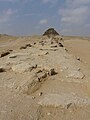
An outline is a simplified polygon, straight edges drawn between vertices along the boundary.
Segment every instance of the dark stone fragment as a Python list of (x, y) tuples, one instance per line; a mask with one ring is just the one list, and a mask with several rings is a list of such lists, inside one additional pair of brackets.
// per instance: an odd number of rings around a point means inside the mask
[(31, 44), (27, 44), (26, 47), (32, 47), (32, 45)]
[(3, 52), (2, 54), (1, 52), (1, 57), (2, 57), (6, 56), (11, 53), (9, 52)]
[(60, 38), (60, 40), (63, 40), (63, 38)]
[(53, 46), (50, 47), (52, 48), (57, 47), (57, 45), (53, 45)]
[(59, 45), (59, 47), (65, 47), (61, 44), (63, 43), (58, 43)]
[(36, 45), (36, 42), (34, 42), (34, 45)]
[(69, 109), (69, 108), (72, 104), (73, 103), (69, 103), (68, 105), (67, 103), (67, 109)]
[(5, 69), (4, 68), (0, 68), (0, 73), (5, 72)]
[(57, 73), (54, 69), (50, 69), (49, 74), (50, 76), (58, 74)]
[(21, 49), (26, 49), (27, 47), (26, 46), (22, 46), (22, 47), (19, 48)]
[(12, 52), (14, 50), (7, 50), (8, 52)]

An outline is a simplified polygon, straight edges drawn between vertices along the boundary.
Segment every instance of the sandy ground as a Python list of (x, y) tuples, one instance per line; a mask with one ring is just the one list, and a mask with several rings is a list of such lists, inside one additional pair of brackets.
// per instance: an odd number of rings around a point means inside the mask
[[(68, 49), (70, 53), (75, 55), (76, 56), (80, 57), (81, 60), (86, 68), (86, 69), (90, 69), (90, 38), (85, 39), (84, 37), (84, 39), (80, 38), (77, 37), (77, 38), (73, 40), (72, 36), (71, 39), (66, 41), (65, 40), (65, 44), (64, 42), (66, 48)], [(87, 91), (90, 97), (90, 80), (88, 85), (87, 83), (87, 90), (89, 91)]]
[[(90, 120), (90, 38), (76, 37), (63, 37), (63, 42), (59, 38), (55, 39), (50, 39), (46, 37), (39, 36), (25, 37), (18, 37), (6, 36), (4, 35), (0, 37), (0, 56), (4, 52), (10, 51), (10, 54), (0, 58), (0, 71), (1, 69), (0, 76), (0, 120)], [(58, 43), (62, 43), (64, 47), (63, 47)]]

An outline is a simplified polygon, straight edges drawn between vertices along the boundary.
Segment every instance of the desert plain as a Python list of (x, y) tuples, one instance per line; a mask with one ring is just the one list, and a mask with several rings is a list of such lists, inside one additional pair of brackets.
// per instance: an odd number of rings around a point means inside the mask
[(0, 120), (90, 120), (90, 37), (68, 36), (56, 36), (52, 38), (49, 38), (46, 36), (39, 35), (35, 36), (27, 36), (19, 37), (1, 34), (0, 37)]

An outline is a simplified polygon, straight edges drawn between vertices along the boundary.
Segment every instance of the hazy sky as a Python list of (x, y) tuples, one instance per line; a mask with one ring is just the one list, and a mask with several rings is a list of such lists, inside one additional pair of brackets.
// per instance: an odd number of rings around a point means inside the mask
[(0, 33), (3, 33), (15, 35), (27, 35), (38, 34), (42, 34), (46, 29), (50, 27), (54, 27), (56, 30), (62, 34), (67, 35), (86, 35), (90, 36), (90, 0), (0, 0)]

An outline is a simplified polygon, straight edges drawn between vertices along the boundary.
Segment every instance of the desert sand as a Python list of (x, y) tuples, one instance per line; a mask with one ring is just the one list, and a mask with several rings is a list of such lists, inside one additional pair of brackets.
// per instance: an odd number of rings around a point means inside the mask
[(51, 38), (44, 36), (28, 36), (20, 37), (5, 35), (0, 35), (0, 120), (90, 120), (90, 39), (89, 37), (59, 36)]

